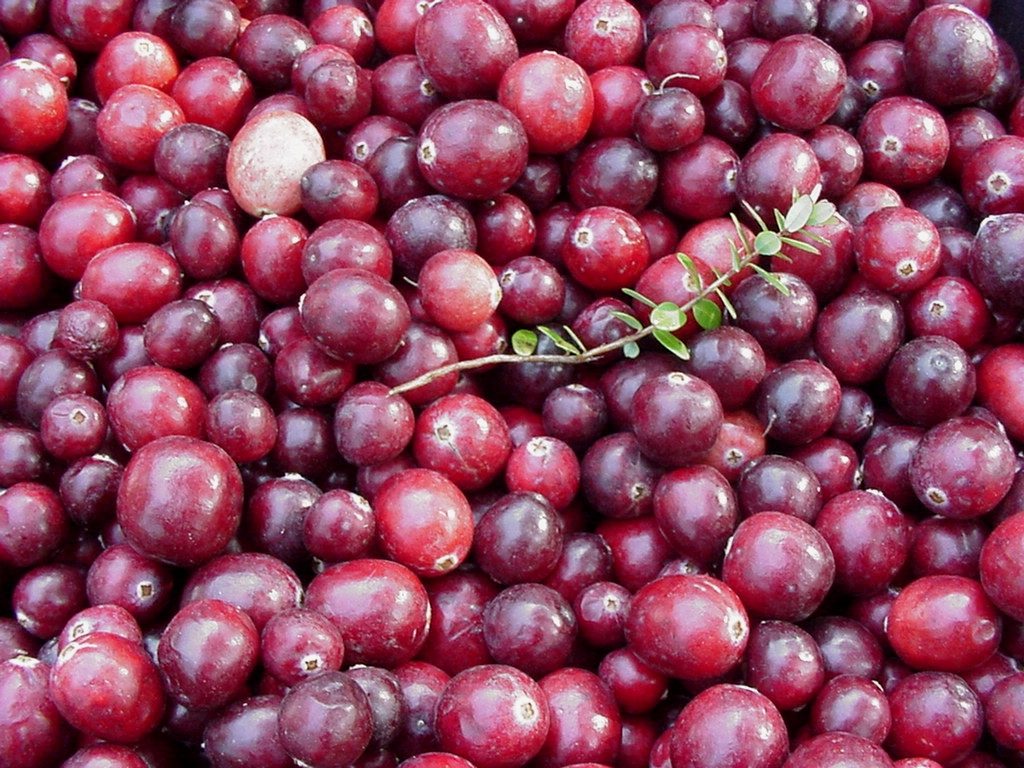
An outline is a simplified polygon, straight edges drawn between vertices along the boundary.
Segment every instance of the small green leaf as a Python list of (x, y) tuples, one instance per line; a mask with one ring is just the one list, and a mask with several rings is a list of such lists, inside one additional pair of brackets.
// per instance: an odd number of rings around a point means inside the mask
[(511, 341), (511, 346), (516, 355), (527, 356), (531, 355), (536, 351), (538, 340), (538, 336), (534, 331), (527, 329), (521, 329), (512, 334)]
[(721, 289), (716, 289), (716, 293), (722, 303), (725, 313), (729, 315), (731, 318), (736, 319), (738, 316), (736, 309), (726, 295)]
[(817, 203), (823, 188), (822, 184), (820, 182), (814, 186), (811, 191), (808, 195), (813, 203)]
[(828, 223), (836, 213), (836, 208), (834, 204), (826, 200), (815, 203), (809, 216), (808, 223), (813, 226), (819, 226)]
[(699, 290), (703, 288), (703, 282), (694, 262), (687, 254), (678, 251), (675, 255), (680, 264), (683, 265), (694, 285)]
[(722, 322), (722, 313), (720, 307), (708, 298), (702, 298), (695, 303), (692, 310), (694, 318), (701, 327), (706, 330), (710, 330), (719, 327)]
[(750, 203), (745, 200), (742, 200), (741, 204), (751, 217), (755, 220), (762, 231), (770, 231), (762, 217), (758, 213), (754, 207)]
[(621, 321), (634, 331), (639, 331), (643, 329), (643, 324), (635, 317), (626, 313), (615, 310), (611, 310), (610, 314)]
[(684, 324), (685, 318), (678, 305), (671, 302), (663, 302), (652, 309), (650, 316), (651, 323), (655, 328), (669, 332), (677, 330)]
[(571, 340), (573, 344), (577, 346), (581, 352), (586, 351), (586, 345), (572, 329), (568, 325), (563, 325), (562, 327), (566, 334)]
[(754, 271), (779, 292), (786, 296), (791, 294), (789, 287), (784, 284), (777, 275), (766, 270), (756, 264), (750, 264)]
[(539, 331), (553, 342), (555, 346), (563, 351), (573, 355), (582, 353), (583, 350), (578, 349), (575, 345), (569, 342), (556, 331), (546, 326), (536, 326)]
[(768, 231), (762, 231), (755, 237), (754, 244), (754, 249), (756, 253), (766, 256), (773, 256), (781, 250), (782, 242), (780, 238), (776, 233)]
[(623, 346), (622, 350), (625, 357), (630, 359), (638, 357), (640, 353), (639, 345), (635, 342), (628, 342)]
[(779, 209), (774, 209), (774, 214), (778, 230), (782, 232), (785, 228), (785, 218)]
[(737, 246), (731, 241), (729, 241), (729, 245), (732, 264), (732, 269), (738, 272), (741, 268), (741, 258)]
[(634, 290), (627, 288), (622, 289), (622, 291), (625, 295), (636, 300), (653, 309), (656, 305), (656, 303)]
[(657, 328), (653, 332), (654, 338), (666, 349), (678, 357), (684, 360), (690, 360), (689, 350), (683, 342), (671, 333)]
[(807, 224), (813, 211), (814, 204), (810, 197), (805, 195), (797, 198), (785, 216), (784, 224), (779, 230), (790, 232), (796, 232), (800, 230)]
[(814, 246), (798, 239), (787, 237), (780, 237), (783, 243), (797, 249), (814, 254), (818, 254), (819, 250)]

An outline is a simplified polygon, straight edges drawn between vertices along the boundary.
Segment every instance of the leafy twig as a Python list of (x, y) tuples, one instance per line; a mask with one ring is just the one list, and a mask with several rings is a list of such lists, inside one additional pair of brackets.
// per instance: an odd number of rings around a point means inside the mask
[[(782, 292), (788, 294), (788, 289), (774, 274), (763, 269), (756, 262), (760, 257), (779, 255), (784, 244), (806, 251), (818, 252), (814, 246), (791, 237), (807, 227), (825, 224), (835, 215), (835, 208), (830, 202), (818, 199), (821, 187), (816, 187), (809, 195), (794, 195), (793, 204), (785, 215), (776, 211), (776, 228), (772, 229), (754, 212), (753, 216), (761, 230), (749, 243), (736, 219), (740, 248), (734, 247), (731, 267), (705, 286), (691, 259), (683, 253), (676, 256), (698, 289), (698, 294), (680, 306), (670, 302), (657, 303), (631, 289), (624, 289), (625, 295), (650, 307), (650, 324), (644, 325), (633, 315), (612, 311), (613, 315), (631, 329), (632, 333), (610, 342), (588, 349), (570, 328), (564, 327), (569, 339), (548, 326), (538, 326), (537, 330), (521, 329), (511, 336), (512, 353), (501, 353), (457, 362), (434, 369), (391, 389), (391, 394), (400, 394), (414, 390), (448, 374), (502, 364), (538, 363), (543, 364), (580, 365), (595, 361), (612, 352), (621, 350), (627, 358), (639, 355), (639, 343), (648, 337), (653, 337), (669, 351), (684, 359), (688, 358), (688, 349), (674, 333), (685, 324), (687, 316), (692, 312), (695, 321), (704, 329), (718, 327), (723, 319), (723, 311), (710, 297), (717, 296), (728, 315), (735, 318), (735, 310), (722, 291), (740, 272), (748, 268)], [(563, 352), (559, 354), (535, 354), (540, 332)]]

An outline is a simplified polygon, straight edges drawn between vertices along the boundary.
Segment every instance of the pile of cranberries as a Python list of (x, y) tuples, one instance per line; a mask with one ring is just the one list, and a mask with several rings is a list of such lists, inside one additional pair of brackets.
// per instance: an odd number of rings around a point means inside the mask
[[(433, 0), (0, 0), (0, 767), (5, 768), (928, 768), (1024, 767), (1024, 103), (1018, 58), (988, 25), (989, 0)], [(511, 350), (513, 332), (546, 324), (590, 348), (622, 339), (651, 315), (647, 300), (690, 306), (767, 222), (818, 187), (840, 215), (800, 230), (780, 253), (739, 271), (713, 300), (736, 319), (682, 325), (688, 361), (652, 342), (579, 361), (472, 362)], [(557, 354), (558, 341), (539, 333), (538, 354)]]

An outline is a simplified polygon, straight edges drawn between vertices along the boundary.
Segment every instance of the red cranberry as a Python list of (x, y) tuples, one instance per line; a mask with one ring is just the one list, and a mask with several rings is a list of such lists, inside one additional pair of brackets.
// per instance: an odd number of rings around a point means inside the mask
[(409, 310), (404, 300), (395, 288), (378, 276), (361, 269), (346, 268), (333, 270), (315, 281), (304, 296), (300, 308), (303, 324), (312, 337), (331, 355), (360, 364), (369, 364), (381, 361), (393, 353), (409, 323)]
[(994, 606), (986, 596), (978, 582), (958, 576), (936, 575), (917, 579), (904, 588), (893, 604), (886, 625), (887, 638), (897, 653), (911, 667), (953, 672), (965, 671), (987, 660), (998, 648), (1001, 632), (1001, 620)]
[[(381, 486), (374, 498), (374, 513), (379, 541), (390, 558), (408, 567), (421, 576), (440, 575), (458, 566), (468, 555), (473, 536), (472, 515), (469, 505), (461, 491), (441, 474), (424, 469), (399, 473)], [(424, 514), (424, 509), (430, 509), (429, 517)]]
[[(965, 352), (954, 342), (939, 336), (922, 336), (902, 346), (893, 356), (885, 379), (886, 393), (894, 410), (907, 421), (927, 427), (962, 414), (974, 399), (975, 389), (975, 372)], [(927, 401), (927, 407), (921, 407)]]
[(351, 662), (394, 667), (411, 659), (421, 647), (426, 638), (430, 612), (428, 599), (423, 587), (411, 571), (399, 564), (384, 560), (362, 559), (332, 566), (314, 578), (308, 588), (306, 606), (327, 616), (341, 631), (345, 641), (346, 657)]
[(653, 580), (634, 595), (626, 628), (626, 633), (630, 648), (645, 661), (666, 674), (685, 680), (699, 680), (712, 678), (727, 672), (738, 663), (747, 644), (750, 630), (746, 612), (737, 595), (724, 583), (709, 576), (670, 576)]
[(784, 711), (800, 708), (813, 700), (825, 682), (825, 668), (821, 653), (814, 639), (804, 630), (792, 624), (780, 621), (764, 621), (755, 625), (751, 630), (747, 651), (745, 681), (767, 697), (775, 706)]
[(946, 124), (939, 111), (919, 99), (902, 96), (895, 96), (880, 100), (870, 108), (861, 122), (857, 135), (864, 152), (865, 171), (876, 181), (900, 188), (920, 185), (935, 179), (945, 163), (950, 147), (950, 139)]
[(172, 85), (171, 94), (180, 106), (188, 122), (201, 124), (218, 130), (229, 136), (234, 135), (255, 102), (254, 87), (246, 73), (231, 59), (218, 56), (200, 58), (184, 67)]
[(821, 124), (832, 115), (839, 103), (846, 77), (846, 70), (840, 55), (826, 43), (810, 35), (789, 35), (775, 42), (767, 52), (754, 74), (750, 89), (754, 105), (762, 117), (788, 130), (797, 131), (808, 130)]
[(0, 148), (8, 152), (34, 154), (50, 148), (62, 135), (67, 124), (68, 100), (64, 85), (49, 67), (26, 58), (18, 58), (0, 65), (0, 94), (6, 106), (0, 121)]
[(190, 708), (207, 709), (220, 706), (231, 700), (243, 686), (259, 657), (259, 635), (251, 619), (238, 608), (220, 600), (199, 600), (183, 606), (166, 627), (159, 642), (158, 660), (172, 698)]
[(442, 748), (464, 757), (480, 768), (513, 768), (524, 765), (540, 751), (548, 734), (550, 721), (548, 702), (542, 688), (521, 672), (505, 665), (482, 665), (459, 673), (446, 685), (437, 705), (436, 731)]
[(317, 768), (354, 763), (368, 745), (372, 734), (370, 705), (366, 695), (352, 677), (343, 672), (327, 672), (319, 676), (300, 682), (283, 697), (278, 716), (278, 732), (283, 748), (292, 759)]
[(725, 46), (716, 34), (708, 28), (693, 24), (685, 24), (665, 30), (652, 39), (645, 52), (645, 67), (653, 82), (665, 85), (675, 76), (681, 75), (685, 77), (683, 84), (699, 98), (703, 98), (719, 87), (724, 82), (727, 60)]
[(724, 768), (737, 761), (750, 768), (769, 768), (782, 765), (788, 750), (786, 727), (779, 712), (771, 701), (761, 693), (747, 687), (735, 685), (715, 685), (701, 692), (683, 708), (671, 729), (671, 758), (673, 768)]
[(544, 744), (535, 759), (538, 765), (547, 768), (564, 765), (597, 764), (609, 764), (620, 750), (621, 736), (621, 718), (610, 693), (596, 674), (580, 669), (567, 668), (551, 673), (538, 682), (547, 699), (550, 716), (550, 724)]
[(970, 753), (981, 737), (985, 718), (979, 700), (962, 678), (946, 672), (920, 672), (905, 678), (896, 685), (889, 695), (892, 718), (892, 727), (888, 743), (891, 752), (898, 757), (919, 756), (945, 763), (958, 760)]
[(881, 747), (865, 738), (851, 733), (841, 732), (830, 732), (812, 737), (801, 743), (794, 749), (786, 763), (786, 768), (840, 768), (852, 760), (860, 768), (889, 768), (893, 762)]
[(432, 664), (437, 663), (447, 674), (456, 674), (468, 668), (493, 661), (487, 649), (483, 634), (483, 612), (486, 606), (498, 593), (498, 588), (492, 580), (478, 571), (458, 570), (429, 581), (426, 585), (431, 607), (430, 628), (426, 642), (420, 652), (420, 658)]
[(66, 720), (83, 732), (107, 740), (124, 743), (135, 743), (159, 726), (164, 710), (164, 695), (157, 667), (140, 644), (114, 634), (97, 631), (70, 643), (60, 652), (50, 674), (50, 696)]
[(482, 634), (488, 651), (496, 662), (513, 666), (533, 676), (540, 676), (552, 672), (565, 664), (569, 657), (577, 631), (575, 616), (569, 603), (555, 590), (542, 584), (531, 583), (514, 585), (503, 590), (488, 603), (483, 612)]
[(26, 482), (13, 484), (0, 495), (0, 522), (2, 529), (0, 536), (0, 558), (8, 567), (23, 568), (39, 564), (49, 559), (64, 542), (70, 532), (67, 518), (58, 495), (44, 485)]
[(964, 164), (961, 182), (964, 199), (973, 211), (982, 214), (1020, 213), (1024, 207), (1021, 189), (1023, 167), (1020, 162), (1020, 152), (1024, 138), (1016, 136), (1000, 136), (984, 142)]
[(44, 166), (26, 155), (11, 153), (0, 158), (0, 189), (3, 193), (0, 205), (0, 221), (27, 227), (37, 227), (41, 218), (52, 203), (51, 194), (55, 191), (53, 178), (60, 174), (60, 168), (52, 176)]
[(992, 30), (984, 20), (965, 7), (952, 8), (945, 5), (927, 7), (915, 16), (906, 31), (907, 51), (906, 62), (907, 76), (919, 93), (932, 102), (941, 106), (969, 103), (981, 97), (997, 72), (998, 54)]
[(822, 507), (815, 522), (816, 529), (822, 534), (835, 558), (837, 583), (850, 593), (866, 595), (878, 592), (890, 583), (905, 563), (909, 549), (910, 523), (897, 506), (881, 494), (868, 491), (853, 490), (835, 496)]
[(132, 242), (106, 248), (94, 256), (83, 271), (79, 285), (81, 298), (99, 301), (107, 305), (119, 323), (130, 324), (143, 322), (162, 306), (178, 297), (181, 286), (180, 268), (175, 260), (163, 249), (149, 243)]
[(224, 601), (242, 610), (252, 619), (257, 631), (261, 631), (271, 616), (289, 609), (298, 607), (302, 599), (302, 585), (295, 573), (279, 559), (263, 553), (245, 552), (222, 555), (214, 559), (194, 572), (185, 585), (182, 595), (182, 605), (199, 600), (214, 599)]
[(249, 765), (258, 764), (271, 768), (288, 768), (292, 761), (281, 745), (278, 730), (280, 698), (274, 694), (242, 699), (228, 706), (210, 720), (203, 732), (203, 752), (216, 768), (241, 768)]
[(527, 54), (515, 62), (502, 75), (498, 91), (499, 102), (512, 111), (521, 122), (528, 138), (531, 151), (552, 154), (564, 152), (579, 144), (590, 126), (594, 108), (593, 90), (584, 70), (576, 61), (549, 51)]
[(641, 451), (649, 460), (670, 466), (682, 466), (706, 452), (713, 444), (721, 428), (722, 420), (721, 404), (710, 385), (698, 378), (681, 372), (649, 377), (637, 390), (633, 400), (634, 420), (633, 427)]
[(963, 416), (947, 420), (934, 427), (925, 434), (910, 463), (910, 480), (917, 498), (933, 513), (955, 518), (972, 518), (990, 511), (1009, 490), (1016, 467), (1009, 441), (995, 425), (975, 416)]
[(156, 439), (172, 435), (179, 435), (197, 438), (202, 435), (206, 409), (205, 399), (199, 388), (183, 375), (169, 369), (157, 366), (144, 366), (128, 371), (115, 382), (108, 392), (107, 412), (113, 431), (122, 444), (133, 451)]
[(48, 690), (49, 665), (23, 654), (0, 663), (0, 688), (4, 693), (4, 705), (0, 713), (0, 750), (14, 761), (12, 765), (25, 766), (55, 764), (68, 754), (72, 746), (72, 733)]
[(126, 468), (118, 496), (118, 520), (132, 544), (142, 551), (175, 564), (193, 565), (209, 559), (221, 551), (236, 532), (242, 511), (242, 494), (241, 477), (229, 456), (216, 446), (190, 437), (172, 436), (155, 440), (136, 451)]
[(566, 54), (589, 72), (612, 66), (633, 64), (641, 53), (644, 41), (644, 28), (642, 19), (636, 8), (622, 0), (587, 0), (576, 7), (569, 18), (565, 34)]
[(415, 50), (425, 71), (443, 93), (454, 98), (471, 98), (493, 94), (503, 74), (516, 59), (516, 44), (510, 28), (495, 8), (478, 0), (459, 0), (442, 8), (440, 5), (429, 6), (415, 29)]

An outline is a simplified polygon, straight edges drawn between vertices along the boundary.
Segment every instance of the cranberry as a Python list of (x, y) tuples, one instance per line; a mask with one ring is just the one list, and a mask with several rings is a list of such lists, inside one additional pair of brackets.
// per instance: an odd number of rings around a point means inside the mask
[(539, 765), (550, 766), (582, 763), (588, 760), (611, 762), (610, 755), (618, 753), (621, 740), (621, 719), (610, 693), (597, 676), (590, 672), (569, 668), (552, 673), (540, 681), (540, 686), (547, 697), (551, 718), (546, 741), (536, 759)]
[(652, 80), (663, 85), (671, 81), (673, 75), (682, 75), (686, 78), (684, 84), (699, 98), (703, 98), (719, 87), (724, 80), (727, 61), (725, 46), (716, 34), (706, 27), (693, 24), (685, 24), (662, 31), (650, 41), (645, 54), (645, 67)]
[(50, 674), (50, 696), (65, 719), (83, 732), (107, 740), (123, 743), (137, 742), (157, 727), (164, 712), (164, 695), (157, 667), (140, 644), (120, 636), (103, 632), (95, 632), (71, 642), (60, 652)]
[(68, 517), (65, 513), (59, 496), (47, 487), (36, 483), (26, 482), (13, 484), (0, 495), (0, 517), (3, 533), (0, 537), (0, 558), (8, 567), (23, 568), (43, 563), (58, 550), (70, 533)]
[(423, 587), (411, 571), (399, 564), (384, 560), (360, 559), (332, 566), (315, 577), (308, 587), (306, 606), (327, 616), (341, 631), (345, 642), (346, 658), (353, 663), (377, 664), (388, 667), (394, 667), (411, 659), (421, 647), (426, 638), (430, 612), (428, 599)]
[(806, 618), (816, 610), (831, 587), (835, 572), (835, 563), (825, 539), (808, 524), (790, 515), (772, 512), (762, 512), (744, 520), (736, 529), (727, 548), (722, 567), (722, 579), (737, 592), (748, 611), (765, 617), (796, 621)]
[(272, 768), (287, 768), (292, 761), (281, 744), (278, 732), (280, 697), (273, 695), (264, 695), (239, 700), (220, 711), (207, 725), (203, 734), (203, 749), (206, 756), (216, 768), (239, 768), (256, 763)]
[(0, 205), (0, 221), (27, 227), (37, 227), (41, 218), (52, 203), (52, 197), (57, 197), (53, 178), (59, 176), (61, 169), (57, 169), (52, 176), (45, 167), (26, 155), (12, 153), (0, 158), (0, 188), (3, 192), (3, 201)]
[(750, 630), (746, 612), (736, 593), (722, 582), (709, 576), (667, 576), (653, 581), (643, 587), (634, 595), (626, 627), (626, 635), (630, 647), (642, 659), (666, 674), (686, 680), (708, 679), (726, 673), (738, 663), (747, 644)]
[(494, 92), (503, 74), (516, 59), (516, 44), (511, 29), (495, 8), (478, 0), (459, 0), (444, 7), (429, 5), (415, 31), (415, 50), (421, 64), (431, 79), (445, 95), (462, 99), (488, 95)]
[(988, 599), (977, 581), (958, 576), (935, 575), (920, 578), (907, 585), (893, 603), (886, 625), (887, 636), (895, 651), (912, 667), (953, 672), (965, 671), (987, 660), (998, 648), (1001, 632), (1001, 621), (995, 607)]
[(259, 658), (259, 635), (251, 619), (239, 608), (219, 600), (198, 600), (183, 606), (167, 626), (161, 637), (158, 652), (158, 661), (166, 680), (171, 697), (190, 708), (206, 709), (220, 706), (231, 700), (242, 687)]
[(543, 689), (523, 673), (505, 665), (481, 665), (459, 673), (447, 683), (437, 704), (436, 729), (442, 748), (467, 759), (480, 768), (511, 768), (524, 765), (540, 752), (545, 743), (550, 725), (549, 705)]
[(844, 732), (829, 732), (812, 737), (801, 743), (794, 749), (786, 763), (787, 768), (839, 768), (852, 761), (861, 768), (890, 768), (892, 761), (881, 747), (871, 741), (855, 734)]
[(789, 444), (803, 444), (826, 433), (838, 412), (840, 388), (834, 374), (822, 364), (809, 360), (797, 360), (778, 367), (766, 376), (759, 391), (755, 405), (757, 416), (765, 426), (768, 436)]
[(775, 42), (765, 55), (753, 76), (750, 91), (754, 105), (762, 117), (789, 130), (798, 131), (811, 129), (825, 122), (838, 106), (846, 78), (846, 70), (840, 55), (826, 43), (810, 35), (789, 35)]
[(589, 72), (612, 66), (633, 64), (638, 57), (643, 47), (644, 28), (642, 19), (636, 8), (621, 0), (587, 0), (576, 7), (570, 16), (565, 30), (566, 54)]
[(564, 665), (568, 659), (577, 631), (577, 625), (571, 606), (557, 591), (541, 584), (515, 584), (503, 590), (488, 603), (483, 612), (482, 634), (488, 651), (496, 662), (516, 667), (533, 676), (544, 675)]
[(858, 139), (864, 151), (865, 170), (876, 181), (896, 187), (907, 187), (920, 185), (935, 179), (945, 163), (950, 149), (950, 137), (944, 120), (937, 110), (919, 99), (902, 96), (895, 96), (878, 101), (867, 111), (858, 130)]
[(4, 706), (0, 710), (0, 748), (6, 756), (19, 761), (11, 764), (25, 766), (55, 764), (68, 754), (72, 746), (71, 732), (48, 690), (49, 665), (23, 654), (0, 663), (0, 689), (3, 693)]
[(941, 423), (926, 433), (915, 453), (910, 466), (910, 480), (916, 496), (931, 512), (954, 518), (975, 517), (991, 510), (1009, 490), (1015, 469), (1011, 446), (1004, 434), (993, 424), (976, 416), (960, 416)]
[(965, 352), (954, 342), (939, 336), (923, 336), (909, 342), (900, 348), (893, 357), (885, 379), (886, 393), (894, 410), (907, 421), (927, 427), (962, 414), (972, 402), (975, 392), (975, 372)]
[(242, 493), (241, 478), (230, 457), (218, 447), (191, 437), (171, 436), (155, 440), (139, 449), (128, 464), (118, 495), (118, 519), (129, 540), (142, 551), (173, 563), (193, 565), (209, 559), (220, 552), (235, 533), (241, 516)]
[(907, 677), (898, 683), (889, 695), (892, 718), (892, 728), (888, 742), (891, 752), (898, 757), (919, 756), (946, 763), (966, 756), (975, 746), (982, 735), (984, 715), (979, 700), (962, 678), (946, 672), (920, 672)]
[(1020, 213), (1022, 209), (1020, 186), (1022, 180), (1019, 156), (1022, 138), (1017, 136), (1001, 136), (985, 141), (965, 163), (961, 182), (965, 200), (972, 210), (982, 214)]
[(173, 584), (172, 574), (167, 566), (140, 554), (126, 544), (115, 544), (104, 550), (90, 566), (86, 581), (86, 591), (92, 605), (110, 605), (123, 608), (142, 624), (148, 623), (161, 613), (170, 601)]
[(16, 153), (39, 153), (55, 144), (66, 128), (68, 116), (68, 100), (66, 90), (56, 74), (47, 66), (26, 58), (17, 58), (0, 65), (0, 95), (8, 106), (0, 120), (0, 149)]
[(981, 97), (996, 73), (998, 62), (995, 39), (991, 29), (983, 19), (965, 7), (951, 8), (944, 5), (927, 7), (915, 16), (906, 31), (907, 50), (906, 65), (908, 78), (922, 95), (930, 101), (941, 106), (969, 103)]
[(701, 692), (683, 708), (671, 729), (671, 744), (672, 766), (676, 768), (723, 768), (737, 761), (751, 768), (769, 768), (782, 765), (788, 750), (786, 727), (781, 715), (772, 702), (760, 692), (739, 685), (715, 685)]
[(293, 759), (318, 768), (353, 763), (365, 750), (372, 736), (370, 704), (365, 693), (351, 676), (342, 672), (328, 672), (301, 682), (287, 692), (282, 701), (278, 716), (278, 734), (284, 750)]
[(744, 679), (782, 711), (800, 708), (813, 700), (825, 682), (825, 667), (821, 652), (811, 635), (795, 625), (780, 621), (762, 621), (752, 628), (746, 653), (747, 657)]
[(332, 356), (362, 364), (379, 362), (393, 353), (409, 323), (409, 309), (402, 297), (395, 288), (378, 276), (362, 269), (345, 268), (333, 270), (317, 279), (304, 296), (300, 308), (303, 324), (309, 334)]
[(811, 146), (804, 140), (792, 134), (778, 133), (761, 138), (744, 156), (736, 180), (736, 191), (739, 199), (747, 201), (766, 221), (772, 219), (774, 210), (787, 211), (791, 203), (794, 190), (799, 194), (808, 194), (821, 180), (820, 167)]
[(822, 534), (835, 558), (837, 583), (850, 593), (866, 595), (879, 591), (893, 580), (907, 559), (910, 543), (910, 523), (897, 506), (881, 494), (868, 491), (853, 490), (835, 496), (822, 507), (815, 522), (815, 528)]

